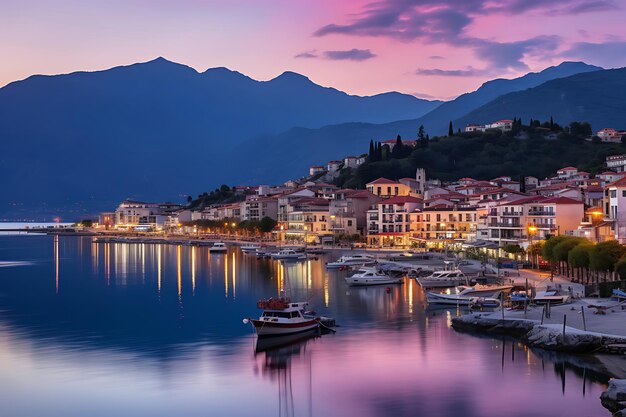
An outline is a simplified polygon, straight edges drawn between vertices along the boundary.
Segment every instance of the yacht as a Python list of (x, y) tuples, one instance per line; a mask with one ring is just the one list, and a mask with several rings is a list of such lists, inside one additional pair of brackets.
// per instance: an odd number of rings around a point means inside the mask
[(275, 336), (291, 334), (303, 332), (319, 328), (321, 319), (306, 311), (308, 304), (307, 302), (296, 302), (292, 303), (289, 298), (284, 297), (276, 298), (270, 298), (257, 301), (257, 307), (263, 310), (259, 319), (253, 319), (247, 318), (243, 319), (244, 324), (252, 323), (256, 332), (259, 337), (266, 336)]
[(436, 288), (455, 287), (467, 282), (467, 278), (461, 270), (455, 269), (456, 270), (436, 271), (428, 276), (415, 278), (423, 288)]
[(336, 261), (327, 263), (326, 266), (329, 269), (343, 269), (347, 267), (358, 265), (371, 265), (376, 263), (376, 259), (370, 255), (358, 254), (352, 255), (346, 255), (342, 256)]
[(216, 242), (209, 248), (209, 252), (214, 253), (226, 253), (227, 251), (228, 250), (226, 245), (222, 242)]
[(395, 276), (391, 275), (372, 267), (363, 267), (354, 274), (348, 277), (345, 277), (345, 281), (352, 286), (368, 286), (375, 285), (398, 284), (403, 283), (404, 276)]

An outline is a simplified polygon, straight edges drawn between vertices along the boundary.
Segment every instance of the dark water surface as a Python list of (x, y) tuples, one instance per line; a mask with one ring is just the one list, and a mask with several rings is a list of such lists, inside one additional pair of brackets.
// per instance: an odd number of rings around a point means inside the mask
[[(425, 416), (499, 416), (609, 416), (598, 400), (608, 377), (572, 364), (571, 358), (530, 350), (510, 339), (478, 337), (453, 331), (449, 323), (456, 310), (425, 311), (423, 291), (414, 282), (392, 287), (390, 294), (383, 288), (347, 288), (341, 272), (326, 272), (323, 260), (285, 264), (253, 257), (233, 249), (222, 255), (209, 254), (207, 248), (164, 245), (97, 244), (84, 237), (0, 236), (0, 261), (30, 261), (25, 265), (0, 268), (0, 416), (104, 416)], [(286, 280), (290, 283), (292, 299), (309, 299), (318, 313), (335, 317), (341, 326), (336, 334), (305, 338), (279, 347), (257, 346), (250, 326), (242, 324), (242, 318), (257, 315), (256, 299), (275, 295)]]

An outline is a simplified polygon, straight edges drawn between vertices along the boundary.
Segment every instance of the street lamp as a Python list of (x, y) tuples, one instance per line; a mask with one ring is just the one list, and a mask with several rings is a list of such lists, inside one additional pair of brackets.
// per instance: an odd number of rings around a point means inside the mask
[(594, 238), (596, 243), (600, 242), (599, 241), (599, 237), (598, 226), (597, 221), (594, 221), (594, 219), (598, 219), (603, 215), (603, 211), (594, 211), (590, 213), (592, 214), (592, 226), (594, 229)]
[(533, 225), (529, 225), (528, 228), (528, 233), (530, 242), (529, 247), (529, 251), (531, 263), (531, 269), (534, 269), (534, 256), (532, 252), (533, 239), (533, 235), (537, 232), (537, 227)]

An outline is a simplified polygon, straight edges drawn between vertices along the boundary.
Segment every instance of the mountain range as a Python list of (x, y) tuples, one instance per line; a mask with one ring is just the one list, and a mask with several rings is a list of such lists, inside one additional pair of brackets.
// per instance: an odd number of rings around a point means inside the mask
[[(365, 97), (349, 95), (336, 89), (319, 86), (304, 76), (288, 71), (269, 81), (258, 81), (226, 68), (213, 68), (203, 72), (160, 58), (149, 62), (94, 72), (83, 72), (54, 76), (33, 76), (0, 88), (0, 140), (3, 151), (0, 155), (0, 218), (43, 218), (60, 213), (71, 219), (114, 208), (121, 199), (177, 200), (209, 190), (221, 184), (272, 183), (304, 175), (310, 165), (367, 151), (368, 141), (394, 138), (397, 134), (413, 139), (420, 124), (424, 124), (431, 135), (446, 132), (449, 120), (460, 127), (467, 119), (478, 122), (537, 113), (536, 119), (558, 104), (552, 113), (557, 121), (588, 120), (597, 128), (621, 123), (624, 105), (623, 70), (606, 70), (582, 63), (567, 63), (511, 80), (492, 80), (474, 91), (449, 102), (430, 101), (394, 92)], [(581, 110), (581, 100), (586, 96), (591, 98)], [(603, 107), (605, 93), (613, 98)]]

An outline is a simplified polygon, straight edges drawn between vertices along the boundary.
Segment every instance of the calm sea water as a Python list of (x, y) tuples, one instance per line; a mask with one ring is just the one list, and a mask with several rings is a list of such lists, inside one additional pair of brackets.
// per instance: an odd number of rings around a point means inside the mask
[[(326, 272), (322, 260), (282, 265), (275, 261), (259, 260), (233, 249), (222, 255), (209, 254), (207, 248), (161, 245), (95, 244), (88, 237), (0, 236), (0, 261), (25, 261), (13, 267), (0, 267), (0, 416), (65, 416), (442, 416), (510, 416), (609, 416), (598, 400), (608, 377), (593, 371), (578, 359), (527, 349), (511, 339), (478, 337), (453, 331), (449, 323), (456, 310), (425, 310), (423, 291), (413, 282), (393, 287), (388, 294), (384, 288), (347, 288), (341, 272)], [(288, 341), (283, 346), (258, 346), (250, 326), (243, 325), (242, 318), (259, 314), (254, 305), (258, 298), (277, 295), (284, 282), (289, 282), (293, 298), (308, 299), (318, 312), (335, 317), (340, 325), (337, 333)]]

